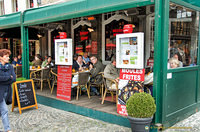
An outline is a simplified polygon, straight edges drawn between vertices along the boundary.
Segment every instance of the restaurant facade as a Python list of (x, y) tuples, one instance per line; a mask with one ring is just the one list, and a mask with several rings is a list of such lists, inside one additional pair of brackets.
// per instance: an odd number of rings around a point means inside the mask
[[(46, 54), (55, 56), (55, 52), (54, 41), (57, 37), (59, 32), (66, 32), (68, 38), (72, 38), (73, 53), (81, 54), (84, 52), (88, 52), (90, 56), (95, 54), (105, 65), (110, 62), (111, 58), (116, 52), (116, 34), (123, 34), (123, 25), (130, 24), (134, 24), (133, 33), (144, 32), (144, 65), (148, 68), (148, 61), (153, 59), (153, 96), (156, 101), (156, 112), (154, 118), (154, 124), (161, 123), (164, 127), (168, 127), (198, 111), (200, 107), (200, 63), (199, 59), (200, 55), (198, 51), (200, 47), (199, 40), (200, 36), (199, 31), (199, 19), (200, 3), (196, 0), (191, 1), (189, 0), (126, 0), (122, 1), (118, 0), (109, 1), (85, 0), (74, 0), (65, 3), (27, 10), (0, 17), (0, 32), (19, 32), (20, 36), (19, 40), (21, 44), (22, 51), (17, 53), (22, 53), (23, 78), (29, 78), (29, 63), (30, 55), (37, 53), (41, 53), (43, 57)], [(66, 110), (94, 118), (125, 126), (130, 126), (126, 117), (118, 116), (87, 109), (57, 100), (52, 99), (38, 95), (37, 98), (39, 103)], [(178, 68), (170, 69), (168, 65), (168, 61), (173, 55), (174, 50), (181, 52), (183, 66)], [(13, 37), (8, 34), (10, 48), (13, 53), (16, 48), (13, 48)], [(38, 35), (42, 35), (44, 37), (32, 37)], [(36, 48), (39, 42), (39, 50)]]

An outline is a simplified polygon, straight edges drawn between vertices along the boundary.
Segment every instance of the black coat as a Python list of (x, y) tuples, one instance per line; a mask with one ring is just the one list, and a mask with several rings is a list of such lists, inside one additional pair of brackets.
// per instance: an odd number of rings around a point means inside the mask
[[(77, 61), (74, 61), (73, 64), (72, 68), (76, 70), (77, 71), (79, 71), (80, 66), (78, 65)], [(88, 67), (83, 61), (82, 67), (87, 67), (88, 69)]]
[[(16, 81), (16, 77), (13, 66), (9, 64), (5, 64), (4, 67), (1, 63), (0, 66), (0, 101), (1, 103), (3, 101), (3, 97), (8, 105), (12, 103), (12, 89), (11, 84)], [(6, 93), (7, 91), (7, 96), (4, 98), (5, 91)]]

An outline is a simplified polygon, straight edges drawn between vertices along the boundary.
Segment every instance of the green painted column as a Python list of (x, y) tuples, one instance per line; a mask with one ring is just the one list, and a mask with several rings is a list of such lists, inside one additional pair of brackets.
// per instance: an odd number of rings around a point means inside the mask
[[(199, 82), (200, 78), (200, 74), (199, 76), (200, 72), (200, 65), (199, 67), (200, 63), (200, 19), (199, 20), (199, 32), (198, 36), (199, 34), (198, 39), (198, 50), (197, 63), (198, 67), (197, 78), (197, 85), (198, 87), (196, 93), (197, 98), (197, 102), (200, 103), (200, 93), (199, 95), (200, 87), (200, 80)], [(199, 18), (200, 18), (200, 14), (199, 13)]]
[(23, 26), (21, 26), (21, 39), (23, 47), (22, 54), (22, 75), (23, 77), (28, 79), (29, 77), (29, 51), (28, 36), (28, 28)]
[(156, 110), (155, 119), (155, 123), (162, 123), (163, 121), (163, 117), (164, 111), (163, 106), (164, 100), (163, 96), (165, 92), (165, 88), (167, 72), (167, 64), (168, 38), (168, 31), (169, 11), (169, 0), (155, 0), (155, 30), (154, 53), (154, 81), (153, 96), (155, 97), (157, 109)]
[(22, 77), (29, 79), (29, 50), (28, 35), (28, 27), (26, 27), (23, 25), (24, 19), (24, 12), (21, 12), (20, 22), (21, 24), (21, 41), (23, 46), (22, 53)]

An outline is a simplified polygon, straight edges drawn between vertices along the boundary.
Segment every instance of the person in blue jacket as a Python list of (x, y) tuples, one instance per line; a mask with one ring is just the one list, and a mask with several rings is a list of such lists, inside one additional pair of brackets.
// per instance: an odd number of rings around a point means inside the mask
[(11, 84), (16, 81), (16, 75), (15, 75), (13, 66), (10, 64), (9, 63), (9, 57), (11, 53), (10, 50), (4, 49), (0, 49), (0, 115), (2, 119), (3, 127), (4, 125), (4, 130), (7, 132), (11, 131), (8, 115), (8, 110), (7, 105), (12, 103), (12, 91)]
[(18, 65), (18, 61), (17, 57), (14, 57), (13, 62), (12, 60), (12, 65), (16, 66), (17, 63)]
[(18, 58), (17, 64), (22, 65), (22, 59), (21, 55), (18, 55), (17, 60)]

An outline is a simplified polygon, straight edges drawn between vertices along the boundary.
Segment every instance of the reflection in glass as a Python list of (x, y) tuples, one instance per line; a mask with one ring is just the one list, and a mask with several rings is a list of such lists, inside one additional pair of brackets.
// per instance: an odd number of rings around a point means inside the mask
[[(193, 10), (171, 3), (170, 2), (169, 25), (169, 50), (168, 59), (173, 58), (178, 60), (178, 67), (194, 66), (197, 65), (197, 57), (198, 41), (198, 37), (199, 17), (199, 12), (197, 12)], [(170, 62), (168, 64), (168, 68), (172, 68)]]

